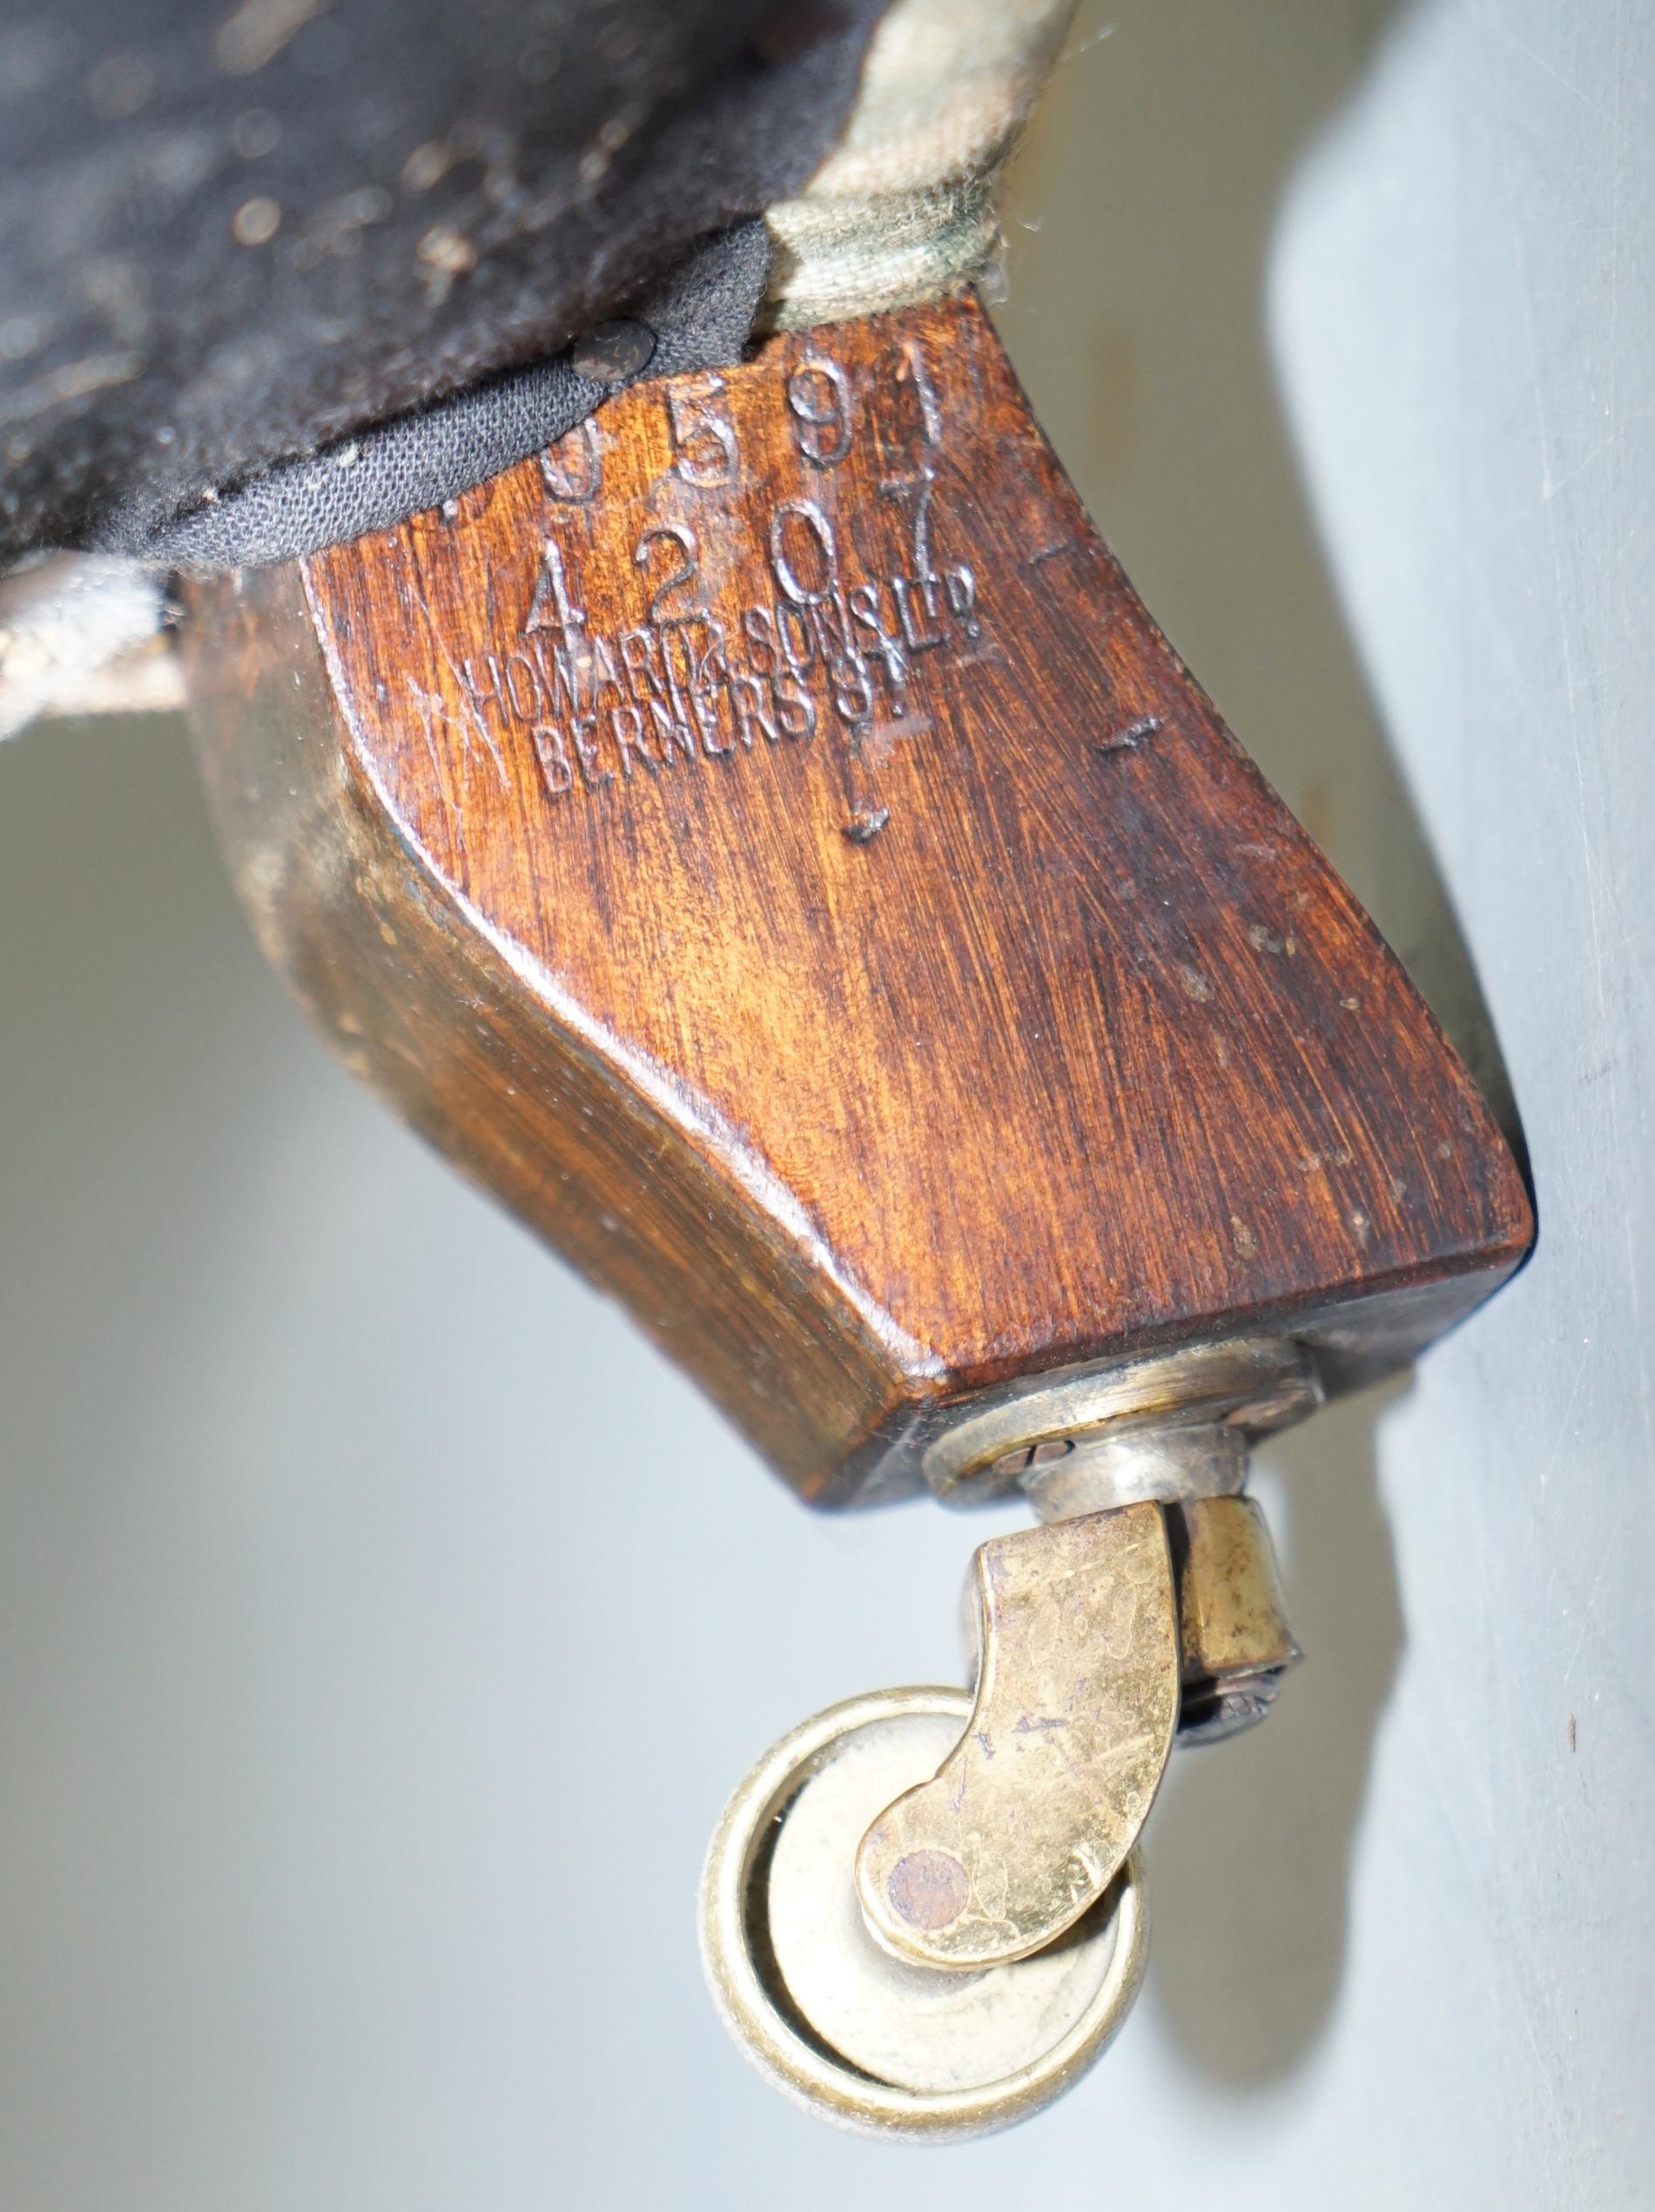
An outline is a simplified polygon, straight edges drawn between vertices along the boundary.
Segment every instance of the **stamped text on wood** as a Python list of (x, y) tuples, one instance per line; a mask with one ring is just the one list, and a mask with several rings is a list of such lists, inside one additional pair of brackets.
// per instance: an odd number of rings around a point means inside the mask
[(204, 591), (192, 632), (198, 728), (219, 816), (264, 938), (342, 1044), (433, 1137), (627, 1302), (803, 1489), (824, 1496), (904, 1484), (915, 1437), (940, 1405), (1031, 1371), (1170, 1342), (1273, 1328), (1309, 1334), (1349, 1367), (1408, 1350), (1510, 1272), (1531, 1233), (1517, 1173), (1466, 1074), (1362, 911), (1236, 747), (1144, 612), (1058, 469), (979, 310), (959, 303), (769, 341), (749, 366), (636, 387), (550, 452), (397, 532)]

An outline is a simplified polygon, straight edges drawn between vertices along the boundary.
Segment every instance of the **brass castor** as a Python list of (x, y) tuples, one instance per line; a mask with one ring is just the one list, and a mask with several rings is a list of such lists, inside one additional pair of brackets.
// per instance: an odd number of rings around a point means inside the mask
[(793, 1730), (758, 1762), (730, 1800), (713, 1841), (703, 1879), (700, 1922), (703, 1962), (717, 2007), (743, 2053), (774, 2085), (810, 2110), (851, 2131), (876, 2136), (953, 2141), (994, 2132), (1039, 2110), (1073, 2084), (1106, 2050), (1134, 2001), (1147, 1956), (1147, 1914), (1135, 1853), (1100, 1901), (1046, 1949), (1011, 1963), (968, 1971), (915, 1966), (885, 1949), (872, 1934), (857, 1899), (854, 1869), (858, 1841), (891, 1799), (932, 1776), (957, 1742), (973, 1706), (968, 1692), (941, 1687), (879, 1691), (840, 1704)]

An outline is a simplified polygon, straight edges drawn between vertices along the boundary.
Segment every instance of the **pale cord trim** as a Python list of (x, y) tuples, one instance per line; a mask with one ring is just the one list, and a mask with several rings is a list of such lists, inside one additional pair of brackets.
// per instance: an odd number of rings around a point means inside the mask
[(37, 716), (168, 710), (182, 705), (182, 687), (170, 635), (161, 634), (165, 602), (162, 584), (153, 574), (122, 559), (63, 554), (25, 564), (0, 578), (0, 739), (13, 735)]
[(858, 98), (838, 144), (798, 196), (774, 205), (765, 217), (775, 246), (766, 321), (781, 327), (800, 327), (923, 301), (980, 279), (996, 261), (1000, 244), (996, 198), (999, 174), (1068, 31), (1074, 0), (895, 0), (871, 44)]

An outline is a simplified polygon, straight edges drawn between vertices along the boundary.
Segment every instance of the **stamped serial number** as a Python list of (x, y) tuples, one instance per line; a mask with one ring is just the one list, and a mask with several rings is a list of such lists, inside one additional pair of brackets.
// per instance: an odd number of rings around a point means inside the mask
[[(527, 736), (547, 795), (555, 801), (831, 738), (853, 746), (913, 719), (912, 690), (928, 660), (971, 661), (984, 652), (985, 619), (972, 565), (939, 548), (936, 494), (945, 428), (944, 404), (918, 343), (905, 341), (882, 384), (860, 395), (842, 365), (818, 346), (792, 366), (776, 391), (799, 474), (790, 496), (755, 495), (724, 380), (716, 374), (674, 378), (658, 388), (671, 447), (671, 511), (644, 521), (629, 547), (604, 517), (604, 601), (613, 608), (616, 570), (631, 575), (637, 599), (631, 621), (596, 620), (582, 578), (603, 496), (603, 441), (589, 421), (539, 459), (548, 515), (534, 577), (511, 643), (454, 664), (458, 702), (410, 687), (428, 740), (456, 718), (468, 754), (480, 743), (504, 777), (503, 742)], [(858, 528), (853, 501), (838, 498), (841, 468), (854, 456), (866, 462), (879, 509), (870, 529)], [(852, 530), (887, 550), (871, 562), (850, 541)]]

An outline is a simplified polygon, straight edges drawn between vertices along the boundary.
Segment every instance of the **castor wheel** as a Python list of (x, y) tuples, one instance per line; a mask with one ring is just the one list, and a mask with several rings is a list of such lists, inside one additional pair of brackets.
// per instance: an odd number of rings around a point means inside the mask
[(972, 1711), (972, 1698), (957, 1689), (921, 1688), (881, 1691), (843, 1703), (792, 1731), (760, 1760), (730, 1799), (711, 1846), (703, 1882), (701, 1922), (703, 1961), (720, 2012), (743, 2053), (782, 2091), (836, 2124), (865, 2135), (947, 2140), (992, 2133), (1039, 2110), (1074, 2082), (1107, 2049), (1136, 1997), (1147, 1955), (1147, 1913), (1135, 1855), (1082, 1918), (1048, 1947), (1013, 1962), (972, 1970), (918, 1967), (879, 1943), (858, 1901), (853, 1871), (858, 1841), (891, 1799), (932, 1776), (957, 1743)]

